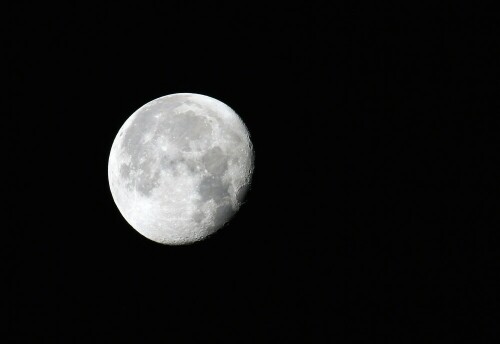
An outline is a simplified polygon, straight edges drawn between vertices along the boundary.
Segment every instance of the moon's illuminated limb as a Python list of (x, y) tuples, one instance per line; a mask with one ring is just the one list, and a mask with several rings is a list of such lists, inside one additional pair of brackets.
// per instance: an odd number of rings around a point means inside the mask
[(250, 184), (253, 168), (253, 150), (248, 131), (238, 115), (230, 108), (218, 100), (198, 94), (180, 93), (162, 97), (145, 104), (128, 118), (119, 131), (112, 145), (108, 167), (108, 175), (111, 192), (118, 209), (130, 225), (147, 238), (160, 243), (176, 245), (191, 243), (204, 239), (225, 224), (238, 209)]

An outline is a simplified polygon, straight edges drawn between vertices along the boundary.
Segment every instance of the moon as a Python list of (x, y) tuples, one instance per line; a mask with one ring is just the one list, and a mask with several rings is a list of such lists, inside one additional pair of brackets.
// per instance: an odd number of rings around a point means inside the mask
[(249, 133), (241, 118), (229, 107), (220, 101), (204, 95), (189, 93), (179, 93), (160, 97), (146, 104), (133, 113), (125, 122), (118, 132), (112, 145), (108, 165), (108, 179), (112, 196), (121, 214), (132, 227), (146, 238), (165, 245), (181, 245), (193, 243), (207, 238), (227, 223), (240, 207), (250, 186), (254, 167), (254, 152)]

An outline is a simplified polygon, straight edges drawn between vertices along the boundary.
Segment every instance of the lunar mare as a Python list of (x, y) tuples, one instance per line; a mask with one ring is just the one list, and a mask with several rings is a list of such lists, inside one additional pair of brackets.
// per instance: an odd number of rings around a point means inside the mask
[(142, 106), (127, 119), (119, 131), (112, 145), (108, 167), (108, 177), (112, 196), (119, 210), (128, 223), (145, 237), (163, 244), (178, 245), (192, 243), (203, 239), (217, 231), (237, 212), (250, 185), (253, 169), (254, 154), (248, 130), (238, 115), (224, 103), (203, 95), (187, 93), (179, 93), (158, 98)]

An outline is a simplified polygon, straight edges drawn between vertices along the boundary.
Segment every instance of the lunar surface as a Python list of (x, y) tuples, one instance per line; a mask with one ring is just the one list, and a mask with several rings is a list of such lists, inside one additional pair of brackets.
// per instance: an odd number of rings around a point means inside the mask
[(173, 245), (189, 244), (204, 239), (218, 230), (237, 212), (250, 185), (253, 169), (254, 154), (248, 130), (238, 115), (224, 103), (210, 97), (192, 93), (179, 93), (165, 96), (154, 100), (141, 107), (127, 119), (119, 131), (112, 145), (108, 167), (108, 177), (112, 196), (121, 214), (132, 227), (144, 236), (158, 243)]

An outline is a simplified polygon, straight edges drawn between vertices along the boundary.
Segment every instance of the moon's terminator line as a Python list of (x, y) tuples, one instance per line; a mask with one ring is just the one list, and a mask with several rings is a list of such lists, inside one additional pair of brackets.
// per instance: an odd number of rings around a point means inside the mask
[(142, 106), (127, 119), (119, 131), (112, 145), (108, 167), (108, 175), (111, 192), (118, 209), (130, 225), (147, 238), (160, 243), (175, 245), (192, 243), (203, 239), (212, 234), (225, 224), (239, 208), (249, 186), (253, 170), (253, 150), (248, 131), (238, 115), (230, 108), (218, 100), (198, 94), (180, 93), (158, 98)]

